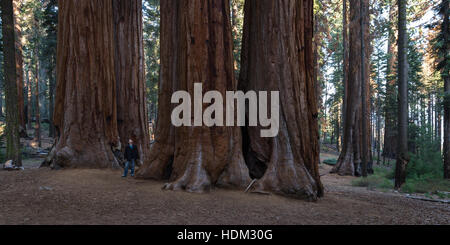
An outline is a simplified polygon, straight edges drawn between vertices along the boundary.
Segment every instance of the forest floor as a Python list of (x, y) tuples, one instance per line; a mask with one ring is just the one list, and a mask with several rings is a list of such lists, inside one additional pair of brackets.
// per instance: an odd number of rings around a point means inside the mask
[[(316, 202), (310, 202), (273, 195), (248, 194), (234, 190), (215, 189), (206, 194), (195, 194), (183, 192), (162, 191), (163, 182), (140, 180), (132, 178), (121, 178), (121, 172), (117, 170), (93, 170), (83, 169), (61, 170), (53, 170), (38, 167), (42, 159), (32, 158), (24, 161), (25, 171), (0, 171), (0, 224), (183, 224), (252, 224), (256, 225), (269, 224), (450, 224), (450, 204), (430, 202), (406, 198), (404, 194), (386, 191), (369, 190), (363, 187), (351, 186), (352, 177), (345, 177), (329, 174), (331, 167), (324, 164), (319, 165), (325, 189), (325, 196)], [(322, 159), (337, 156), (324, 153)]]

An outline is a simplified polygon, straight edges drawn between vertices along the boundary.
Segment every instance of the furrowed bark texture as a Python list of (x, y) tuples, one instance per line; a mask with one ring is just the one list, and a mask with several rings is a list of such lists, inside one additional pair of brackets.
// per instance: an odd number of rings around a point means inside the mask
[(26, 126), (24, 114), (24, 96), (23, 92), (24, 88), (24, 74), (23, 70), (22, 45), (21, 41), (22, 33), (19, 20), (20, 8), (21, 0), (14, 0), (13, 3), (14, 18), (15, 36), (15, 46), (16, 70), (17, 86), (18, 98), (17, 96), (18, 104), (19, 126), (19, 131), (21, 136), (24, 137), (27, 135), (25, 130)]
[(398, 103), (399, 107), (398, 112), (398, 132), (399, 140), (398, 138), (397, 158), (395, 172), (395, 188), (398, 189), (406, 182), (406, 168), (409, 161), (408, 150), (408, 74), (407, 51), (407, 42), (406, 11), (406, 0), (399, 0), (397, 2), (399, 11), (398, 18), (398, 70), (398, 88), (399, 96)]
[(140, 163), (147, 161), (149, 154), (150, 145), (149, 128), (147, 116), (145, 93), (143, 41), (142, 4), (142, 0), (112, 0), (113, 4), (115, 39), (115, 71), (117, 87), (117, 119), (118, 131), (122, 145), (125, 146), (131, 137), (139, 149)]
[(233, 68), (232, 43), (229, 6), (229, 0), (208, 1), (204, 0), (167, 0), (161, 2), (161, 68), (159, 98), (158, 117), (155, 140), (151, 147), (150, 162), (139, 169), (137, 176), (142, 178), (163, 179), (168, 178), (171, 183), (165, 184), (165, 189), (178, 190), (185, 190), (191, 192), (204, 192), (217, 185), (223, 186), (244, 187), (250, 182), (249, 174), (242, 155), (240, 130), (236, 127), (173, 127), (170, 120), (172, 106), (170, 102), (171, 95), (174, 91), (183, 90), (188, 91), (193, 99), (194, 83), (202, 83), (204, 91), (217, 90), (223, 95), (228, 91), (233, 91), (237, 89)]
[(395, 64), (397, 60), (396, 57), (396, 37), (395, 32), (396, 28), (394, 26), (395, 21), (397, 12), (395, 7), (395, 3), (393, 1), (389, 7), (389, 22), (391, 23), (389, 27), (388, 43), (388, 47), (387, 51), (388, 53), (387, 70), (387, 74), (386, 95), (385, 118), (385, 131), (384, 138), (383, 157), (396, 158), (398, 136), (397, 127), (397, 109), (398, 105), (396, 88), (397, 84), (396, 69)]
[(251, 90), (260, 91), (280, 91), (280, 125), (278, 137), (270, 138), (260, 138), (261, 127), (245, 127), (244, 132), (245, 142), (249, 144), (245, 151), (245, 158), (252, 175), (256, 176), (262, 173), (261, 177), (252, 187), (252, 191), (259, 192), (270, 192), (304, 199), (315, 200), (324, 193), (318, 170), (319, 154), (316, 88), (314, 81), (313, 54), (312, 40), (313, 36), (313, 1), (282, 0), (278, 1), (266, 0), (247, 0), (245, 6), (245, 17), (241, 73), (238, 86), (245, 91)]
[(55, 150), (55, 156), (54, 160), (57, 165), (64, 167), (78, 167), (99, 168), (117, 166), (118, 164), (110, 148), (112, 142), (116, 141), (118, 136), (117, 123), (116, 88), (114, 66), (113, 17), (112, 1), (100, 0), (64, 0), (58, 2), (59, 15), (58, 24), (57, 80), (54, 121), (58, 135)]
[(4, 79), (6, 110), (6, 160), (12, 160), (15, 165), (20, 166), (22, 165), (21, 156), (19, 130), (19, 120), (17, 98), (17, 77), (15, 62), (15, 37), (14, 28), (13, 5), (12, 0), (2, 0), (0, 5), (1, 9), (2, 28), (4, 65), (4, 73), (5, 81)]
[[(366, 84), (365, 88), (366, 98), (366, 113), (362, 113), (361, 86), (361, 39), (360, 8), (360, 0), (350, 0), (350, 20), (349, 27), (350, 31), (349, 40), (349, 57), (348, 83), (346, 95), (346, 108), (344, 124), (344, 139), (341, 152), (336, 165), (331, 172), (341, 175), (350, 175), (352, 176), (361, 174), (360, 169), (362, 145), (362, 134), (366, 133), (367, 156), (370, 156), (371, 143), (370, 140), (370, 124), (368, 117), (370, 114), (370, 108), (369, 101), (370, 97), (369, 88), (369, 74), (366, 72), (364, 80)], [(369, 26), (368, 14), (364, 15), (364, 31), (365, 43), (369, 44)], [(369, 45), (366, 45), (365, 50), (365, 60), (364, 65), (366, 71), (369, 71), (369, 60), (366, 58), (369, 57)], [(361, 131), (363, 127), (361, 118), (364, 114), (366, 117), (366, 132)], [(363, 12), (368, 13), (368, 1), (365, 0), (364, 6), (367, 9)]]

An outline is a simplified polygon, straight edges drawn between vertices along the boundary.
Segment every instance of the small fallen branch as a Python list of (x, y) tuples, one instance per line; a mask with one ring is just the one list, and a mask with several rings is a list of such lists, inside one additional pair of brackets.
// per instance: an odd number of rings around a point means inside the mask
[(407, 194), (405, 197), (407, 198), (419, 200), (432, 202), (449, 203), (450, 203), (450, 200), (436, 199), (428, 198), (424, 197), (414, 196)]
[(253, 179), (246, 189), (245, 192), (246, 194), (248, 191), (253, 185), (257, 180), (258, 179)]

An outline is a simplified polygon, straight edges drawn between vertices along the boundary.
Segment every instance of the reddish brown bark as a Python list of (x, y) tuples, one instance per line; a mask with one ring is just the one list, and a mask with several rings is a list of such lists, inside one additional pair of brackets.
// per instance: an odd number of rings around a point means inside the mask
[(407, 49), (408, 35), (407, 31), (406, 8), (407, 4), (406, 0), (397, 0), (398, 8), (398, 91), (399, 95), (398, 106), (399, 104), (398, 113), (398, 143), (396, 164), (395, 173), (395, 183), (394, 185), (395, 189), (399, 189), (406, 181), (406, 168), (409, 162), (408, 145), (408, 72)]
[(247, 0), (245, 7), (245, 17), (241, 73), (239, 85), (243, 90), (268, 91), (280, 91), (280, 125), (278, 137), (270, 138), (260, 138), (261, 127), (245, 127), (245, 142), (249, 144), (245, 154), (246, 161), (252, 171), (259, 168), (264, 170), (262, 175), (253, 186), (252, 190), (258, 192), (271, 192), (303, 199), (315, 200), (324, 193), (318, 170), (319, 154), (316, 86), (314, 81), (313, 52), (313, 1), (309, 0), (298, 1), (294, 0), (277, 1), (265, 0)]
[[(349, 27), (350, 31), (349, 42), (349, 67), (347, 80), (348, 82), (346, 100), (346, 106), (344, 130), (344, 139), (341, 152), (336, 165), (331, 172), (341, 175), (357, 175), (361, 174), (359, 169), (361, 161), (362, 141), (362, 134), (366, 133), (367, 156), (370, 157), (370, 134), (370, 123), (368, 119), (370, 114), (369, 100), (370, 96), (369, 81), (368, 72), (366, 72), (364, 81), (366, 84), (365, 88), (366, 98), (366, 112), (362, 114), (361, 85), (361, 34), (360, 11), (360, 0), (350, 0), (350, 20)], [(365, 43), (369, 45), (369, 38), (368, 1), (366, 0), (364, 2), (365, 11), (364, 30)], [(365, 51), (365, 63), (364, 61), (365, 70), (369, 72), (369, 55), (370, 47), (366, 44)], [(363, 127), (361, 118), (364, 114), (366, 117), (366, 132), (362, 131)]]
[(387, 74), (386, 97), (385, 120), (385, 130), (384, 139), (383, 156), (390, 158), (396, 158), (398, 136), (397, 127), (397, 95), (396, 88), (397, 84), (396, 71), (395, 63), (397, 62), (396, 55), (396, 38), (395, 31), (396, 29), (394, 24), (397, 13), (394, 0), (389, 7), (389, 22), (388, 49)]
[(65, 167), (106, 167), (117, 166), (117, 162), (110, 148), (111, 144), (116, 140), (118, 135), (117, 124), (116, 86), (114, 69), (113, 14), (112, 1), (98, 0), (66, 0), (58, 2), (59, 15), (58, 20), (57, 81), (54, 121), (58, 136), (54, 152), (54, 164)]
[(15, 63), (15, 42), (14, 23), (13, 4), (12, 0), (3, 0), (0, 2), (2, 25), (2, 35), (4, 62), (4, 83), (5, 93), (6, 115), (6, 128), (5, 132), (6, 138), (6, 152), (5, 156), (7, 160), (12, 160), (14, 165), (21, 166), (22, 164), (19, 131), (19, 118), (17, 110), (18, 107), (17, 102), (17, 73)]
[(205, 0), (167, 0), (161, 2), (161, 69), (159, 93), (158, 116), (155, 139), (151, 147), (150, 162), (146, 164), (138, 171), (137, 175), (142, 178), (167, 179), (171, 182), (165, 185), (166, 189), (178, 190), (182, 189), (191, 192), (204, 192), (217, 185), (223, 186), (244, 187), (250, 182), (247, 168), (244, 161), (241, 149), (241, 135), (238, 127), (173, 127), (170, 120), (172, 106), (170, 100), (172, 93), (178, 90), (184, 90), (193, 95), (194, 83), (202, 83), (204, 91), (216, 90), (225, 96), (225, 91), (233, 91), (237, 89), (237, 84), (234, 77), (229, 2), (228, 0), (209, 1)]
[(24, 78), (23, 65), (23, 61), (22, 52), (23, 54), (21, 39), (22, 34), (19, 18), (21, 0), (14, 0), (13, 3), (14, 18), (15, 36), (15, 52), (16, 50), (15, 56), (16, 60), (17, 86), (18, 94), (17, 98), (18, 102), (19, 127), (19, 130), (22, 138), (26, 136), (26, 126), (24, 114), (24, 96), (23, 92), (24, 88)]
[(127, 145), (128, 139), (132, 138), (139, 149), (141, 163), (146, 161), (149, 156), (150, 143), (146, 104), (145, 94), (144, 67), (142, 9), (142, 0), (115, 0), (113, 3), (115, 38), (115, 71), (117, 87), (117, 119), (118, 131), (122, 145)]
[(35, 78), (34, 76), (35, 84), (34, 92), (35, 102), (34, 106), (35, 116), (35, 123), (34, 140), (38, 142), (38, 146), (41, 147), (41, 143), (40, 120), (40, 105), (39, 86), (40, 64), (39, 59), (37, 56), (37, 50), (35, 50), (35, 57), (36, 61), (35, 68)]

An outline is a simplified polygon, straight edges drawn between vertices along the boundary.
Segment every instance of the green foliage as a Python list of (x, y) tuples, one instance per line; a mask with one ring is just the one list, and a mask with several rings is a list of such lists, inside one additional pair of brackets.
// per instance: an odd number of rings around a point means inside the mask
[(374, 174), (369, 176), (365, 178), (361, 177), (356, 179), (352, 181), (352, 185), (355, 186), (362, 187), (366, 187), (370, 189), (380, 188), (381, 189), (392, 189), (394, 186), (394, 182), (392, 178), (393, 175), (391, 170), (388, 168), (376, 166), (374, 168)]
[[(408, 193), (431, 193), (435, 194), (440, 192), (437, 191), (442, 191), (446, 192), (450, 191), (450, 181), (443, 179), (443, 165), (440, 152), (433, 150), (433, 145), (429, 145), (419, 154), (410, 154), (410, 161), (407, 167), (407, 174), (406, 183), (402, 186), (401, 191)], [(352, 186), (366, 187), (370, 189), (380, 188), (381, 189), (392, 189), (394, 181), (394, 168), (387, 167), (375, 166), (374, 169), (374, 174), (369, 176), (366, 178), (358, 178), (352, 181)], [(442, 196), (447, 195), (444, 193), (439, 194)]]
[(147, 0), (143, 2), (143, 34), (144, 44), (145, 66), (145, 73), (147, 101), (150, 106), (149, 114), (151, 119), (155, 119), (156, 115), (158, 99), (159, 74), (160, 68), (160, 0)]

